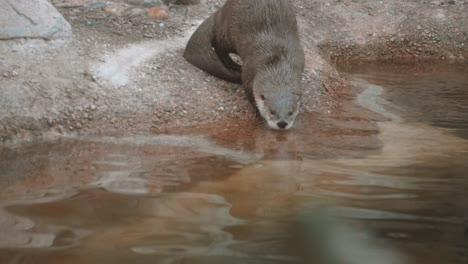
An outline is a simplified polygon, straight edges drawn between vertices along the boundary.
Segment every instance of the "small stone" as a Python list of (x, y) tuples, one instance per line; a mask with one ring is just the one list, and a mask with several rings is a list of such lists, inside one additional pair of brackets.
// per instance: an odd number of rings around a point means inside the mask
[(96, 26), (97, 24), (97, 22), (96, 21), (86, 20), (82, 22), (87, 26)]
[(171, 6), (169, 10), (174, 13), (179, 14), (181, 14), (185, 16), (188, 14), (188, 8), (184, 6)]
[(165, 5), (164, 1), (162, 0), (124, 0), (129, 4), (138, 6), (149, 7), (160, 6)]
[(95, 109), (96, 111), (96, 106), (94, 104), (90, 106), (90, 109), (94, 111)]
[(170, 14), (168, 10), (164, 8), (158, 7), (154, 7), (149, 9), (148, 14), (149, 17), (152, 18), (159, 20), (166, 20), (170, 18)]
[(173, 111), (173, 110), (172, 106), (168, 106), (164, 108), (164, 111), (168, 113), (172, 113)]
[(171, 4), (180, 5), (195, 5), (200, 3), (200, 0), (164, 0), (165, 3), (169, 5)]
[(97, 1), (89, 4), (88, 3), (88, 8), (93, 9), (103, 9), (107, 7), (108, 5), (108, 4), (103, 2)]
[(142, 8), (127, 8), (123, 13), (124, 15), (128, 17), (132, 17), (141, 16), (147, 13), (146, 9)]

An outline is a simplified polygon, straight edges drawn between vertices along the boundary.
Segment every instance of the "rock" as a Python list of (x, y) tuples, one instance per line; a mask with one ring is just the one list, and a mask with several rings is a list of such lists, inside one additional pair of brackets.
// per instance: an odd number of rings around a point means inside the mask
[(122, 13), (126, 16), (130, 17), (143, 16), (141, 15), (146, 14), (149, 12), (146, 9), (142, 8), (128, 8)]
[(182, 14), (182, 15), (186, 16), (188, 13), (188, 8), (185, 6), (171, 6), (169, 10), (174, 13)]
[(107, 7), (108, 5), (108, 4), (103, 2), (97, 1), (95, 2), (89, 3), (87, 7), (91, 9), (103, 9)]
[(84, 6), (86, 0), (53, 0), (51, 1), (54, 6), (58, 8), (76, 8)]
[(172, 106), (170, 105), (169, 105), (165, 107), (164, 110), (166, 113), (172, 113), (174, 111)]
[(125, 0), (126, 3), (137, 6), (148, 7), (160, 7), (165, 6), (165, 4), (163, 0)]
[(149, 9), (148, 14), (149, 17), (159, 20), (165, 20), (169, 19), (170, 15), (169, 11), (167, 9), (158, 7), (154, 7)]
[(87, 26), (96, 26), (97, 24), (97, 22), (96, 21), (86, 20), (82, 22), (84, 23), (82, 24), (85, 24)]
[(0, 39), (35, 38), (43, 39), (47, 40), (64, 39), (70, 38), (72, 34), (71, 26), (56, 9), (46, 0), (2, 0), (0, 3)]
[(164, 2), (168, 5), (174, 4), (175, 5), (192, 5), (199, 4), (200, 2), (200, 0), (164, 0)]

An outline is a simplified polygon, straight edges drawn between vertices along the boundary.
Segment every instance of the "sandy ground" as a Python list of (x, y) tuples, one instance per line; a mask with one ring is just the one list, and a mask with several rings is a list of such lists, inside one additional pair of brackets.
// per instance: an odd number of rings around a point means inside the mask
[[(120, 0), (106, 1), (109, 8), (95, 9), (80, 5), (64, 7), (61, 0), (53, 2), (73, 27), (74, 38), (67, 43), (43, 42), (38, 40), (0, 41), (0, 141), (29, 138), (47, 133), (132, 133), (165, 132), (178, 127), (194, 126), (199, 127), (217, 121), (255, 119), (254, 109), (248, 102), (241, 86), (225, 82), (208, 75), (189, 64), (181, 56), (187, 39), (201, 21), (216, 10), (224, 1), (206, 0), (197, 5), (172, 7), (170, 20), (160, 21), (141, 15), (130, 16), (124, 12), (127, 4)], [(468, 62), (468, 2), (460, 0), (428, 1), (320, 0), (314, 1), (298, 0), (293, 2), (297, 9), (302, 41), (306, 51), (306, 68), (302, 80), (306, 91), (302, 101), (304, 112), (332, 113), (340, 110), (339, 92), (348, 86), (340, 76), (333, 65), (337, 62), (375, 60), (404, 62), (410, 60), (439, 60)]]

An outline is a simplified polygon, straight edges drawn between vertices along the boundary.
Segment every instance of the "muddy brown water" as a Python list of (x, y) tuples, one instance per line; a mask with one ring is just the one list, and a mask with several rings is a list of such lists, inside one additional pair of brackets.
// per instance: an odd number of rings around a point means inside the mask
[(468, 263), (468, 65), (348, 65), (341, 70), (353, 83), (352, 93), (342, 96), (343, 106), (337, 114), (302, 114), (294, 130), (284, 133), (270, 131), (254, 121), (241, 123), (230, 122), (177, 132), (171, 135), (137, 135), (129, 137), (86, 137), (53, 139), (0, 148), (0, 263), (292, 263), (366, 264), (371, 263)]

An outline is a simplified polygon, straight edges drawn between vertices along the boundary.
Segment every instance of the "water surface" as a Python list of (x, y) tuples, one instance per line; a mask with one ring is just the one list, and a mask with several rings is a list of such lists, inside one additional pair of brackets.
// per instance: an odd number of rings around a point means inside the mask
[(66, 138), (2, 147), (0, 153), (0, 263), (324, 263), (380, 263), (468, 263), (468, 71), (468, 65), (352, 65), (341, 69), (354, 85), (337, 114), (325, 115), (319, 113), (301, 115), (294, 130), (284, 133), (268, 130), (255, 121), (214, 124), (202, 129), (190, 129), (170, 135), (138, 135), (120, 138), (96, 137)]

